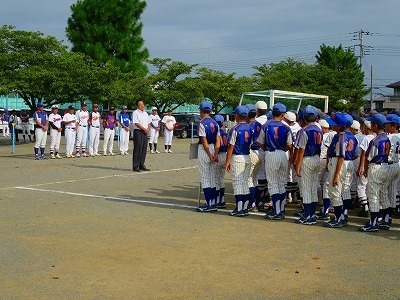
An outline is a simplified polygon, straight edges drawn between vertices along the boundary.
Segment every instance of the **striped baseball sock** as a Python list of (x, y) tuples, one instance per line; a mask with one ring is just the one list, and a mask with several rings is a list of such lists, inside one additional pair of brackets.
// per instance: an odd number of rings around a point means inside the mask
[(243, 198), (242, 196), (244, 195), (235, 195), (236, 205), (237, 210), (239, 213), (242, 209), (243, 211)]
[(322, 215), (323, 214), (328, 214), (329, 210), (329, 209), (331, 202), (329, 198), (327, 198), (323, 199)]
[(255, 187), (250, 187), (249, 190), (248, 199), (249, 203), (249, 207), (253, 207), (255, 202)]
[(40, 147), (41, 156), (44, 156), (45, 150), (45, 148), (44, 147)]
[(221, 203), (225, 203), (224, 197), (225, 189), (226, 188), (220, 188), (219, 193), (220, 204)]
[(342, 220), (343, 212), (343, 206), (334, 206), (334, 209), (335, 219), (338, 221)]
[(38, 156), (39, 148), (34, 147), (34, 150), (35, 156)]
[(317, 202), (312, 202), (311, 205), (310, 213), (310, 217), (314, 217), (316, 212)]
[(279, 214), (281, 210), (280, 209), (280, 194), (273, 194), (271, 198), (272, 198), (272, 202), (275, 214)]
[(351, 201), (351, 199), (346, 199), (344, 200), (343, 201), (343, 210), (344, 210), (343, 212), (344, 216), (348, 217), (348, 211), (350, 207)]
[(212, 187), (214, 188), (211, 188), (212, 193), (211, 196), (211, 201), (210, 205), (214, 207), (215, 205), (216, 207), (217, 195), (218, 195), (217, 192), (216, 187)]
[(304, 212), (303, 217), (304, 219), (308, 219), (310, 217), (311, 205), (312, 204), (304, 204), (303, 202), (303, 206)]
[(280, 195), (280, 209), (283, 214), (285, 214), (286, 198), (286, 192), (281, 194)]
[(375, 226), (377, 225), (378, 215), (379, 217), (379, 212), (371, 212), (370, 215), (371, 215), (370, 218), (370, 224), (371, 226)]
[(382, 221), (386, 223), (389, 223), (390, 221), (390, 208), (385, 208), (387, 209), (383, 209), (381, 210), (382, 216)]
[(209, 206), (210, 206), (211, 195), (212, 191), (211, 188), (205, 188), (203, 189), (206, 205)]

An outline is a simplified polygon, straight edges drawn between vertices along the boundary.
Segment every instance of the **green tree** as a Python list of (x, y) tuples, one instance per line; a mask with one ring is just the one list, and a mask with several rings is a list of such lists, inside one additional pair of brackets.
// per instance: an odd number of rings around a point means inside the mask
[(235, 73), (227, 74), (221, 71), (218, 71), (203, 67), (197, 70), (197, 84), (203, 98), (205, 97), (211, 100), (213, 107), (213, 111), (218, 114), (224, 107), (236, 107), (239, 103), (242, 92), (247, 91), (251, 85), (251, 80), (245, 77), (235, 78)]
[(147, 74), (148, 70), (145, 62), (149, 56), (148, 50), (144, 46), (144, 39), (141, 37), (143, 25), (140, 21), (140, 17), (146, 6), (146, 2), (138, 0), (112, 1), (94, 0), (79, 0), (71, 6), (72, 14), (68, 20), (68, 24), (66, 30), (68, 38), (73, 45), (72, 50), (76, 52), (81, 52), (86, 54), (92, 58), (97, 64), (104, 64), (109, 61), (123, 72), (135, 71), (143, 76)]
[[(365, 104), (365, 100), (363, 98), (369, 91), (364, 88), (364, 74), (359, 65), (357, 58), (351, 50), (344, 50), (342, 46), (337, 47), (327, 46), (323, 44), (317, 54), (316, 73), (317, 81), (316, 92), (324, 94), (329, 96), (330, 108), (334, 110), (351, 110), (358, 111)], [(341, 99), (347, 100), (347, 103), (342, 103)]]
[(173, 110), (185, 104), (197, 102), (201, 94), (198, 88), (197, 80), (189, 76), (197, 65), (195, 64), (191, 65), (178, 61), (173, 61), (169, 58), (161, 59), (163, 58), (154, 58), (148, 62), (157, 68), (157, 73), (149, 75), (148, 78), (154, 95), (147, 102), (151, 105), (156, 106), (161, 114), (165, 113), (170, 108)]

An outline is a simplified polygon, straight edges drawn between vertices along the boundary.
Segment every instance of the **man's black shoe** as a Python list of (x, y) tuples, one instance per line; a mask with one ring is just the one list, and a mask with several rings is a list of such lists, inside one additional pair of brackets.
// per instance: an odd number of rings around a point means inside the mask
[(137, 172), (141, 172), (141, 170), (137, 167), (136, 167), (132, 169), (134, 170), (132, 171)]
[(141, 172), (142, 171), (150, 171), (150, 169), (149, 169), (144, 166), (139, 168)]

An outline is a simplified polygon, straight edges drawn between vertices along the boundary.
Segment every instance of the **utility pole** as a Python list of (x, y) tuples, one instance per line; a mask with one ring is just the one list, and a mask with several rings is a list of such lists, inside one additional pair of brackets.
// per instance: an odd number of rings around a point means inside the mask
[(362, 29), (361, 29), (356, 32), (352, 33), (354, 34), (353, 36), (355, 40), (358, 38), (359, 44), (355, 45), (354, 48), (357, 46), (359, 47), (359, 57), (360, 69), (362, 70), (363, 63), (363, 59), (365, 52), (364, 39), (364, 35), (370, 35), (370, 32), (366, 31), (365, 31)]
[(370, 107), (371, 107), (370, 111), (372, 111), (373, 99), (373, 67), (371, 64), (370, 75)]

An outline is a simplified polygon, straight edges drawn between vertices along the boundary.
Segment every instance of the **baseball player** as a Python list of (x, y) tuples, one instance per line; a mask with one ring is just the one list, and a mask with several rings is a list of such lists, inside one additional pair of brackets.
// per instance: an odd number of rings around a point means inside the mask
[(51, 159), (55, 159), (56, 158), (61, 159), (61, 156), (59, 154), (59, 150), (61, 137), (62, 127), (62, 118), (58, 113), (58, 105), (54, 105), (51, 107), (52, 111), (50, 115), (49, 114), (50, 136), (50, 155)]
[[(356, 157), (353, 162), (354, 166), (354, 171), (351, 185), (350, 189), (352, 205), (354, 208), (354, 206), (359, 204), (359, 200), (357, 196), (357, 192), (358, 178), (357, 174), (359, 165), (360, 163), (360, 156), (361, 150), (358, 145), (356, 153)], [(359, 121), (355, 120), (354, 119), (350, 129), (350, 130), (354, 135), (358, 142), (359, 146), (361, 142), (364, 136), (364, 135), (361, 130), (361, 125)]]
[(220, 146), (218, 154), (218, 158), (217, 162), (215, 179), (216, 177), (216, 185), (217, 195), (216, 202), (217, 208), (226, 208), (226, 205), (224, 196), (225, 192), (225, 188), (224, 179), (225, 175), (226, 155), (228, 147), (228, 135), (223, 128), (224, 118), (220, 115), (215, 115), (214, 120), (218, 123), (220, 136), (218, 137), (220, 141)]
[(388, 230), (391, 224), (393, 214), (396, 208), (396, 204), (397, 186), (399, 182), (400, 178), (400, 167), (399, 163), (400, 145), (400, 135), (399, 131), (400, 121), (400, 117), (395, 114), (390, 114), (386, 117), (387, 121), (385, 126), (385, 130), (388, 135), (391, 145), (388, 161), (387, 181), (389, 184), (388, 191), (389, 205), (389, 209), (385, 211), (382, 215), (382, 221), (378, 223), (379, 229), (384, 229)]
[(98, 151), (100, 135), (100, 123), (101, 115), (98, 111), (98, 104), (93, 104), (93, 110), (89, 115), (89, 122), (90, 126), (89, 137), (89, 155), (93, 157), (95, 156), (99, 156)]
[[(149, 145), (150, 153), (154, 154), (155, 153), (159, 154), (161, 152), (157, 150), (157, 146), (160, 129), (160, 123), (161, 119), (158, 114), (158, 109), (155, 107), (152, 108), (152, 113), (150, 116), (151, 121), (150, 126), (150, 134)], [(154, 151), (153, 149), (152, 145), (153, 147), (154, 145)]]
[[(119, 125), (116, 119), (114, 113), (115, 109), (112, 105), (109, 110), (108, 114), (106, 116), (103, 120), (104, 135), (103, 148), (103, 155), (105, 156), (109, 155), (111, 156), (115, 156), (115, 153), (113, 153), (113, 148), (115, 132), (115, 128)], [(109, 150), (107, 155), (107, 146)]]
[(357, 140), (349, 129), (353, 121), (350, 115), (348, 118), (344, 113), (339, 112), (334, 114), (326, 119), (328, 123), (337, 133), (333, 138), (331, 144), (328, 149), (328, 160), (329, 182), (329, 193), (334, 209), (335, 217), (331, 219), (331, 221), (324, 223), (324, 226), (334, 228), (339, 228), (347, 225), (348, 217), (347, 211), (351, 199), (342, 199), (343, 192), (349, 190), (354, 170), (353, 162), (356, 152), (357, 144)]
[[(363, 226), (358, 228), (360, 231), (367, 232), (374, 232), (378, 231), (378, 218), (380, 207), (382, 207), (381, 212), (385, 219), (389, 212), (390, 203), (388, 197), (388, 175), (389, 169), (388, 162), (391, 146), (390, 140), (384, 130), (387, 120), (382, 114), (376, 113), (367, 119), (371, 122), (371, 127), (376, 136), (370, 143), (366, 152), (366, 160), (364, 166), (364, 176), (368, 178), (368, 183), (367, 188), (370, 207), (370, 220)], [(389, 226), (388, 222), (383, 224)]]
[(174, 116), (172, 116), (172, 110), (168, 108), (167, 115), (165, 115), (161, 121), (165, 128), (164, 131), (164, 138), (165, 142), (164, 144), (166, 153), (172, 153), (171, 146), (172, 145), (173, 131), (176, 121)]
[(129, 138), (130, 134), (130, 128), (131, 120), (130, 116), (127, 112), (127, 106), (123, 105), (125, 106), (122, 106), (122, 110), (119, 116), (119, 123), (121, 127), (120, 134), (120, 151), (121, 155), (128, 155)]
[(248, 116), (248, 123), (250, 128), (252, 132), (252, 139), (250, 148), (250, 155), (251, 165), (249, 181), (249, 209), (252, 211), (256, 211), (256, 200), (255, 202), (256, 187), (258, 184), (257, 178), (261, 165), (263, 161), (260, 156), (265, 154), (259, 151), (260, 149), (257, 140), (262, 127), (262, 126), (256, 119), (256, 113), (257, 109), (255, 105), (251, 104), (246, 105), (249, 111)]
[(87, 105), (84, 101), (81, 105), (81, 110), (77, 110), (76, 112), (77, 126), (76, 152), (76, 157), (80, 157), (80, 150), (82, 151), (82, 155), (83, 157), (87, 157), (86, 150), (86, 146), (89, 122), (89, 113), (87, 110)]
[(76, 157), (73, 154), (75, 139), (76, 139), (77, 121), (76, 116), (74, 112), (74, 108), (71, 104), (68, 108), (68, 112), (64, 115), (62, 120), (65, 127), (66, 150), (66, 158), (72, 158)]
[(375, 136), (371, 129), (371, 122), (365, 119), (362, 126), (364, 136), (360, 143), (359, 147), (360, 157), (359, 164), (357, 172), (357, 193), (358, 199), (362, 207), (362, 208), (358, 214), (361, 217), (368, 217), (369, 207), (367, 197), (367, 185), (368, 179), (363, 175), (364, 171), (365, 155), (368, 148), (369, 144)]
[(47, 159), (44, 154), (45, 152), (45, 147), (47, 139), (48, 121), (48, 117), (46, 111), (44, 111), (44, 106), (42, 103), (38, 103), (37, 106), (38, 110), (34, 113), (33, 118), (35, 122), (35, 144), (34, 148), (35, 158), (37, 160), (39, 160), (39, 147), (40, 149), (40, 157), (43, 159)]
[(240, 217), (248, 215), (249, 191), (249, 180), (251, 168), (250, 150), (250, 146), (252, 142), (252, 131), (250, 127), (246, 122), (249, 111), (246, 106), (237, 106), (234, 111), (235, 119), (237, 123), (229, 132), (229, 143), (226, 158), (226, 171), (232, 171), (232, 182), (236, 203), (235, 209), (229, 214)]
[(29, 117), (29, 113), (24, 109), (25, 110), (21, 110), (21, 115), (20, 113), (22, 132), (24, 142), (26, 142), (26, 135), (28, 135), (29, 141), (32, 142), (32, 139), (30, 129)]
[(320, 158), (320, 167), (318, 181), (319, 185), (318, 189), (319, 199), (322, 199), (322, 205), (321, 212), (316, 215), (317, 219), (325, 220), (329, 220), (329, 210), (331, 202), (329, 196), (329, 174), (327, 170), (327, 155), (328, 149), (336, 132), (331, 129), (328, 123), (325, 119), (322, 119), (318, 122), (321, 127), (323, 134), (321, 149)]
[(3, 113), (2, 115), (3, 133), (3, 137), (8, 137), (10, 136), (10, 132), (8, 124), (9, 124), (9, 119), (10, 115), (7, 108), (5, 108)]
[(9, 127), (11, 134), (11, 140), (13, 140), (17, 142), (19, 142), (18, 134), (18, 130), (16, 126), (19, 124), (18, 120), (18, 116), (16, 115), (16, 111), (17, 110), (13, 109), (9, 118)]
[(318, 177), (320, 166), (320, 155), (323, 136), (322, 131), (315, 123), (318, 113), (317, 109), (312, 106), (308, 106), (303, 109), (302, 115), (306, 126), (298, 132), (295, 145), (297, 149), (297, 153), (295, 165), (296, 174), (300, 180), (301, 194), (302, 193), (304, 213), (298, 220), (294, 221), (299, 224), (312, 225), (317, 223), (315, 214), (318, 201), (318, 195), (317, 191), (318, 185)]
[(220, 146), (219, 131), (219, 127), (215, 120), (210, 117), (212, 111), (212, 107), (211, 103), (207, 101), (204, 101), (200, 103), (199, 107), (201, 119), (197, 127), (199, 139), (198, 155), (200, 179), (204, 194), (205, 200), (205, 204), (196, 209), (197, 212), (212, 212), (217, 210), (216, 203), (216, 197), (217, 197), (215, 176), (216, 174), (216, 164)]
[(289, 127), (282, 123), (282, 121), (286, 112), (286, 106), (281, 103), (278, 103), (273, 106), (272, 113), (273, 119), (264, 124), (257, 140), (260, 146), (265, 152), (265, 167), (269, 193), (272, 195), (273, 211), (264, 217), (274, 220), (281, 220), (284, 218), (285, 210), (284, 205), (286, 197), (286, 186), (288, 167), (288, 159), (286, 155), (286, 151), (292, 152), (292, 134)]

